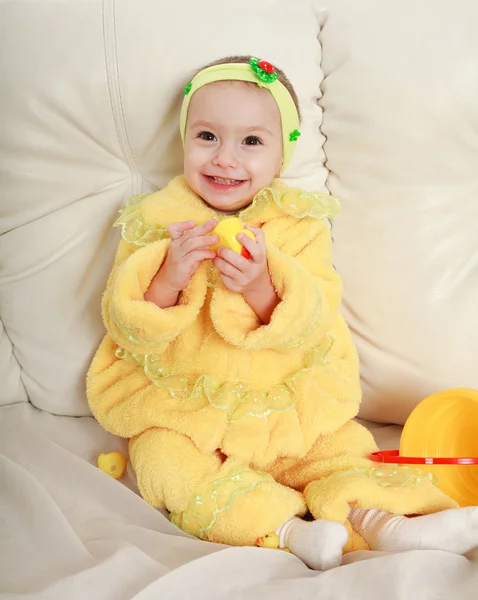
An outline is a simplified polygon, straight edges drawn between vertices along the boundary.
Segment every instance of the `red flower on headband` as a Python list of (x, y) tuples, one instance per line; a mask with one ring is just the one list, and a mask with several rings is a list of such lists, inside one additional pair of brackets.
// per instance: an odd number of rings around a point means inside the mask
[(256, 58), (250, 58), (250, 65), (252, 69), (260, 81), (269, 84), (276, 80), (278, 78), (275, 67), (269, 62), (265, 60), (260, 60)]
[(275, 67), (269, 62), (265, 60), (259, 60), (258, 65), (261, 69), (270, 74), (273, 74), (275, 71)]

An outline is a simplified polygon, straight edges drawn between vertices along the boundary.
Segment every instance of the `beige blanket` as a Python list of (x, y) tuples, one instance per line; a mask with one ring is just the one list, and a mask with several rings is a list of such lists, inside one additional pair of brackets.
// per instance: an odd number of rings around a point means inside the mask
[[(299, 599), (393, 600), (448, 599), (470, 600), (478, 598), (478, 550), (463, 558), (445, 552), (425, 551), (393, 555), (374, 553), (357, 553), (346, 556), (340, 568), (324, 573), (310, 571), (294, 556), (281, 552), (256, 548), (228, 548), (191, 539), (171, 525), (163, 515), (145, 503), (137, 494), (131, 473), (119, 483), (94, 467), (98, 453), (124, 448), (123, 442), (102, 431), (92, 418), (57, 417), (38, 411), (27, 404), (0, 408), (0, 599), (21, 600), (166, 600)], [(371, 426), (381, 447), (396, 447), (400, 430), (396, 427)]]

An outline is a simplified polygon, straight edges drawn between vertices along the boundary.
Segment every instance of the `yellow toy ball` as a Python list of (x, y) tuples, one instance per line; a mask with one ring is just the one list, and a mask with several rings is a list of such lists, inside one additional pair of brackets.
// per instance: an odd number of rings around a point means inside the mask
[(474, 506), (478, 504), (478, 390), (460, 388), (442, 391), (428, 397), (417, 406), (406, 421), (400, 442), (400, 457), (428, 457), (419, 467), (434, 474), (438, 480), (438, 485), (443, 492), (458, 502), (459, 506)]
[(375, 462), (411, 466), (432, 473), (436, 478), (437, 487), (463, 507), (478, 505), (478, 390), (461, 388), (438, 392), (423, 400), (412, 412), (406, 422), (401, 437), (399, 450), (386, 450), (375, 452), (369, 457)]
[(118, 451), (108, 453), (104, 454), (100, 454), (98, 457), (97, 464), (98, 468), (109, 475), (115, 479), (120, 479), (123, 475), (125, 471), (127, 462), (125, 457), (122, 453)]
[(246, 248), (237, 240), (237, 235), (241, 233), (245, 234), (255, 242), (255, 237), (251, 232), (246, 229), (238, 218), (232, 217), (220, 222), (209, 235), (217, 235), (219, 238), (218, 244), (211, 246), (211, 250), (215, 252), (221, 247), (228, 248), (243, 256), (248, 259), (250, 258), (250, 254)]

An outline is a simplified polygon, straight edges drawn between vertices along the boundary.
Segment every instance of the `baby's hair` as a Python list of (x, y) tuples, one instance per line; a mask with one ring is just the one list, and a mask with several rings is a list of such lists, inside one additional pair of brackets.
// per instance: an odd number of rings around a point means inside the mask
[[(195, 74), (196, 74), (206, 68), (219, 65), (231, 63), (236, 64), (249, 64), (252, 56), (244, 55), (232, 55), (212, 62), (197, 70)], [(301, 116), (298, 98), (295, 90), (291, 83), (285, 74), (281, 69), (274, 65), (279, 81), (286, 87), (290, 94), (296, 107), (300, 122)]]

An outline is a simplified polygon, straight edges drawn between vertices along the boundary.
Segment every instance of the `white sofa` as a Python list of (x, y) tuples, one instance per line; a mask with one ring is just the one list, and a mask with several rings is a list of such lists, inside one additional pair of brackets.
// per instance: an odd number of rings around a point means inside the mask
[(234, 3), (217, 0), (116, 0), (12, 1), (0, 3), (1, 90), (0, 95), (0, 317), (0, 599), (105, 600), (363, 598), (378, 599), (477, 598), (478, 550), (465, 557), (430, 551), (393, 555), (358, 553), (345, 556), (342, 567), (326, 573), (311, 572), (291, 554), (252, 548), (227, 548), (190, 539), (138, 497), (131, 471), (120, 483), (95, 468), (98, 453), (126, 447), (124, 442), (103, 432), (89, 414), (84, 391), (84, 373), (103, 332), (99, 302), (119, 234), (110, 226), (123, 202), (131, 195), (157, 189), (182, 168), (177, 121), (181, 90), (192, 70), (218, 56), (252, 52), (282, 66), (298, 90), (304, 116), (303, 136), (285, 179), (308, 188), (327, 189), (343, 200), (343, 211), (334, 223), (335, 259), (345, 283), (344, 310), (361, 353), (364, 399), (362, 413), (382, 447), (397, 447), (401, 425), (415, 405), (429, 393), (449, 387), (478, 387), (478, 36), (477, 0), (388, 0), (243, 0)]

